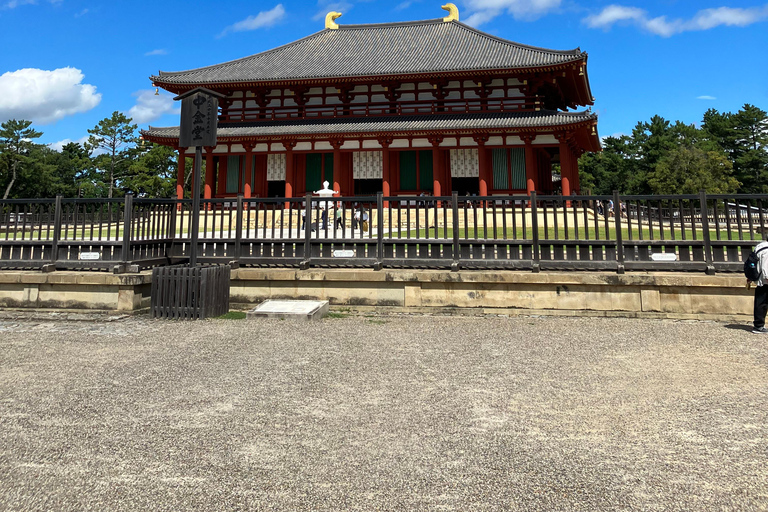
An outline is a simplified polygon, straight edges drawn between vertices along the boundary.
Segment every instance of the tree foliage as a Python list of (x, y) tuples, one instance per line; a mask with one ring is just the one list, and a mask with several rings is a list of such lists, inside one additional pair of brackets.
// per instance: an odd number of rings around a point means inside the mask
[(745, 105), (737, 113), (721, 113), (714, 109), (704, 112), (701, 128), (678, 121), (674, 123), (655, 115), (647, 122), (637, 123), (630, 136), (609, 137), (604, 140), (602, 153), (582, 155), (579, 163), (583, 188), (598, 194), (608, 194), (615, 190), (627, 194), (671, 194), (694, 193), (702, 189), (712, 193), (768, 193), (768, 119), (766, 112), (752, 105)]
[(5, 169), (7, 183), (4, 194), (2, 199), (7, 199), (12, 188), (19, 176), (19, 172), (28, 170), (30, 163), (30, 154), (39, 146), (31, 141), (43, 134), (31, 128), (32, 121), (12, 119), (0, 124), (0, 151), (5, 162)]
[(87, 130), (90, 135), (86, 146), (91, 150), (100, 149), (105, 152), (95, 159), (96, 168), (105, 171), (108, 176), (108, 197), (112, 198), (116, 179), (120, 178), (130, 163), (127, 157), (129, 146), (138, 142), (135, 133), (137, 125), (131, 123), (131, 119), (116, 110), (111, 117), (103, 119), (92, 129)]

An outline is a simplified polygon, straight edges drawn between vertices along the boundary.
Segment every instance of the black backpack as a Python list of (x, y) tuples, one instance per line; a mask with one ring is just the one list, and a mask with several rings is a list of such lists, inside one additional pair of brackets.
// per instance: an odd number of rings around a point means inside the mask
[(758, 268), (759, 259), (758, 254), (764, 250), (768, 248), (768, 247), (764, 247), (756, 251), (752, 251), (747, 258), (744, 263), (744, 275), (749, 281), (756, 282), (760, 279), (760, 272)]

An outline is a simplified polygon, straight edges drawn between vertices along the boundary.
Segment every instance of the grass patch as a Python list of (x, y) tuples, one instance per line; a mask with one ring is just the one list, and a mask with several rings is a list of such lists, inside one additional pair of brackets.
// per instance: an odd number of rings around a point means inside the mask
[(340, 318), (345, 318), (349, 316), (349, 315), (344, 313), (338, 312), (330, 312), (327, 314), (327, 318), (335, 318), (333, 319)]
[(220, 316), (215, 318), (229, 320), (241, 320), (246, 318), (246, 314), (245, 312), (237, 311), (230, 311)]
[(372, 324), (382, 325), (387, 323), (386, 322), (385, 320), (370, 319), (367, 321)]
[[(696, 229), (695, 233), (690, 227), (683, 230), (678, 228), (672, 229), (666, 225), (663, 230), (656, 227), (652, 230), (647, 228), (639, 229), (634, 227), (630, 230), (625, 226), (621, 229), (623, 241), (653, 240), (688, 241), (701, 241), (705, 238), (702, 229)], [(551, 226), (546, 229), (539, 227), (539, 240), (616, 240), (616, 230), (614, 226), (609, 226), (607, 231), (603, 225), (596, 230), (594, 226), (565, 229), (561, 227), (555, 228)], [(533, 240), (533, 231), (529, 226), (525, 231), (520, 227), (515, 230), (509, 227), (505, 230), (498, 226), (495, 231), (491, 225), (487, 229), (481, 228), (459, 229), (458, 235), (461, 240), (469, 239), (504, 240)], [(432, 238), (446, 239), (451, 243), (454, 233), (452, 228), (445, 230), (440, 228), (436, 234), (434, 229), (406, 230), (399, 232), (395, 230), (385, 235), (385, 240), (406, 240), (423, 241)], [(739, 231), (733, 228), (729, 234), (726, 229), (709, 231), (711, 240), (740, 240)], [(742, 230), (742, 238), (750, 242), (750, 232), (747, 228)], [(759, 236), (756, 236), (755, 244), (759, 241)]]

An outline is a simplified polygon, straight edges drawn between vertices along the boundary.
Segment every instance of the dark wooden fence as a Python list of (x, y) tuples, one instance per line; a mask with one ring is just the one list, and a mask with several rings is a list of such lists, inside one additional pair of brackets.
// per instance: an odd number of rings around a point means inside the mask
[(226, 265), (189, 267), (184, 265), (165, 266), (153, 268), (150, 312), (153, 317), (160, 318), (183, 319), (201, 319), (223, 315), (229, 311), (230, 279), (230, 266)]
[[(457, 196), (366, 196), (325, 199), (310, 196), (297, 198), (237, 198), (202, 200), (197, 258), (200, 263), (260, 266), (470, 269), (572, 270), (679, 270), (740, 272), (743, 260), (761, 238), (766, 224), (768, 195), (699, 195), (656, 196)], [(0, 268), (57, 269), (106, 269), (120, 272), (187, 262), (190, 252), (191, 200), (159, 199), (134, 199), (131, 195), (118, 199), (0, 200)]]

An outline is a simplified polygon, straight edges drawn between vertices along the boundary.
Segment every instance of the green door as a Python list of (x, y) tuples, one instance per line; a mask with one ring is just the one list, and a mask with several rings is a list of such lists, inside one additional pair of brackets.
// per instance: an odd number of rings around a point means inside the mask
[(401, 190), (414, 191), (418, 189), (417, 184), (417, 159), (416, 151), (399, 151), (400, 167), (400, 179), (399, 181)]
[(227, 160), (226, 187), (226, 193), (238, 193), (238, 183), (240, 172), (240, 156), (229, 156)]
[(306, 154), (306, 189), (308, 192), (322, 189), (322, 154), (317, 153)]
[(433, 181), (433, 152), (430, 150), (418, 152), (419, 164), (419, 189), (432, 191), (434, 186)]
[(329, 188), (333, 188), (333, 166), (334, 162), (333, 153), (324, 153), (324, 181), (329, 181)]

